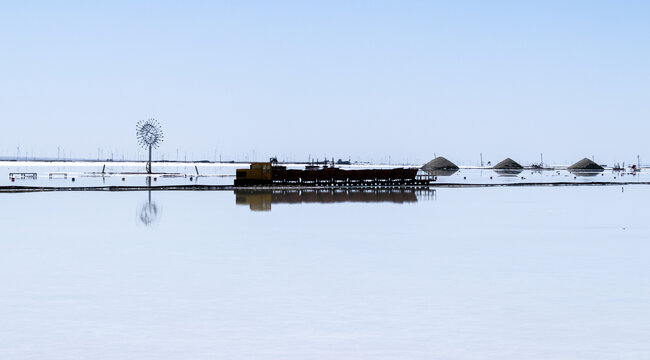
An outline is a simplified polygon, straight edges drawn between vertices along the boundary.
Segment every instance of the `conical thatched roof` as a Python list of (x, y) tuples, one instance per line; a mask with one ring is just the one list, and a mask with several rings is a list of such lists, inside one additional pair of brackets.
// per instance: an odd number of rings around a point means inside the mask
[(604, 170), (604, 168), (593, 161), (587, 158), (584, 158), (567, 168), (570, 170)]
[(425, 164), (422, 168), (424, 170), (459, 170), (458, 166), (453, 163), (447, 159), (441, 156), (432, 160)]
[(510, 158), (505, 159), (494, 166), (493, 165), (493, 169), (523, 169), (523, 166), (522, 166), (518, 163)]

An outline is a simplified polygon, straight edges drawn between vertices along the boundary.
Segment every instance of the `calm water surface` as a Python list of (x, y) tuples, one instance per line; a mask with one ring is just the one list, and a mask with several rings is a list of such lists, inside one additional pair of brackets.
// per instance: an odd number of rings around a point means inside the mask
[(146, 192), (112, 193), (91, 192), (61, 193), (0, 194), (2, 205), (0, 255), (0, 359), (548, 359), (650, 359), (650, 230), (646, 208), (650, 200), (650, 186), (611, 187), (555, 187), (440, 189), (433, 193), (356, 194), (304, 193), (235, 194), (231, 192), (151, 192), (151, 203)]

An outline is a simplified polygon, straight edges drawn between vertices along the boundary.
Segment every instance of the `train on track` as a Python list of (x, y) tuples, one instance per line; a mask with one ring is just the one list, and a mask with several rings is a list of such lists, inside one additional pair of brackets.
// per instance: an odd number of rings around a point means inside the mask
[(278, 166), (270, 162), (256, 162), (251, 164), (249, 169), (237, 169), (234, 186), (282, 185), (307, 186), (381, 186), (404, 185), (414, 185), (419, 182), (415, 179), (419, 168), (366, 169), (344, 169), (332, 167), (297, 169), (288, 169), (284, 166)]

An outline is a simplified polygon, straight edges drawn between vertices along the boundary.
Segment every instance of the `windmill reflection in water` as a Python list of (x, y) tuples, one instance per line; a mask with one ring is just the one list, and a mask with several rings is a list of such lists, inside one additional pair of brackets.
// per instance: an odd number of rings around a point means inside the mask
[[(138, 214), (139, 220), (146, 226), (150, 226), (157, 222), (159, 218), (160, 214), (160, 208), (156, 203), (152, 201), (151, 194), (151, 189), (149, 189), (148, 194), (147, 202), (143, 203), (140, 207)], [(147, 175), (147, 187), (151, 188), (151, 177)]]

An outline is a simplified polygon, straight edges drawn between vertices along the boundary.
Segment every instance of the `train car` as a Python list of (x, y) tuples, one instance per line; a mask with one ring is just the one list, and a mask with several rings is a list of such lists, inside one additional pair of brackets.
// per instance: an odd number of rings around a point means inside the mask
[(284, 166), (278, 166), (270, 162), (256, 162), (251, 164), (249, 169), (237, 169), (234, 186), (260, 186), (276, 184), (281, 185), (339, 186), (343, 185), (366, 186), (377, 186), (415, 184), (418, 168), (372, 169), (364, 169), (346, 170), (328, 167), (318, 168), (308, 168), (304, 170), (288, 169)]

